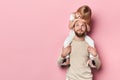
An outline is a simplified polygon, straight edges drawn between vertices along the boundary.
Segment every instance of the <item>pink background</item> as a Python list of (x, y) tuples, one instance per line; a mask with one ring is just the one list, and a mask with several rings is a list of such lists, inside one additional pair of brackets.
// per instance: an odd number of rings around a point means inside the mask
[(119, 37), (120, 31), (120, 8), (119, 10), (120, 5), (120, 1), (118, 0), (1, 0), (0, 3), (0, 80), (65, 80), (65, 76), (66, 70), (59, 69), (56, 62), (59, 55), (60, 49), (62, 48), (63, 42), (69, 31), (68, 27), (68, 22), (70, 13), (74, 11), (79, 7), (82, 5), (86, 4), (90, 6), (92, 10), (93, 14), (93, 24), (92, 31), (90, 35), (95, 41), (97, 49), (101, 58), (102, 62), (102, 67), (100, 71), (96, 72), (95, 73), (95, 80), (119, 80), (120, 78), (120, 44), (120, 35)]

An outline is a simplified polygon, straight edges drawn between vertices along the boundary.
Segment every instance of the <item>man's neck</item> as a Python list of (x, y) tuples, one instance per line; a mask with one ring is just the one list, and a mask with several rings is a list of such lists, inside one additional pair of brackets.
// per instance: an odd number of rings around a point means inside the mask
[(74, 40), (80, 41), (84, 41), (85, 40), (85, 36), (81, 37), (77, 37), (75, 34)]

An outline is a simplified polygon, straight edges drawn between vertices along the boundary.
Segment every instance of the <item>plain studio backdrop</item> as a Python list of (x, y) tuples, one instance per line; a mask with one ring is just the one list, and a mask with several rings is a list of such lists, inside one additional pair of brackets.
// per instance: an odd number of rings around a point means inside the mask
[(120, 5), (120, 1), (118, 0), (1, 0), (0, 3), (0, 80), (65, 80), (65, 78), (66, 70), (64, 70), (60, 69), (57, 65), (57, 59), (60, 54), (60, 49), (62, 48), (64, 40), (67, 36), (69, 32), (68, 25), (69, 17), (72, 12), (73, 12), (79, 7), (83, 5), (87, 5), (91, 8), (93, 13), (92, 16), (93, 24), (91, 33), (89, 34), (94, 40), (99, 54), (102, 61), (102, 66), (101, 70), (97, 72), (95, 70), (95, 80), (119, 80), (120, 78), (120, 44), (120, 35), (119, 37), (120, 31), (120, 8), (119, 10)]

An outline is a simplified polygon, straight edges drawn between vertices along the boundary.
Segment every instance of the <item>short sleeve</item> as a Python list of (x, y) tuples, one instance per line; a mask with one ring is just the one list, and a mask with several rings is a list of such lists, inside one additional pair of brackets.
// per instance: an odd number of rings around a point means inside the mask
[(70, 21), (73, 21), (75, 19), (75, 15), (72, 13), (70, 16)]

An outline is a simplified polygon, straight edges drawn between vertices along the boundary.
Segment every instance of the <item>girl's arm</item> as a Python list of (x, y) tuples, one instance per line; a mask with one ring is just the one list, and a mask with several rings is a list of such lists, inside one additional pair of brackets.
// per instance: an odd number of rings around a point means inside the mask
[(64, 43), (64, 47), (65, 49), (68, 45), (69, 46), (73, 39), (75, 35), (74, 31), (72, 30), (70, 30), (69, 34), (65, 40)]
[(73, 12), (70, 16), (68, 27), (70, 29), (74, 28), (73, 27), (73, 22), (75, 18), (75, 14)]

